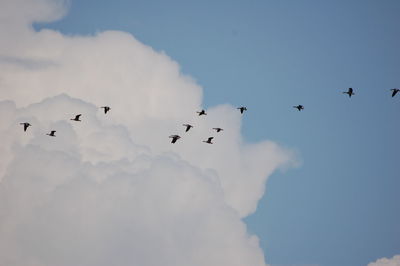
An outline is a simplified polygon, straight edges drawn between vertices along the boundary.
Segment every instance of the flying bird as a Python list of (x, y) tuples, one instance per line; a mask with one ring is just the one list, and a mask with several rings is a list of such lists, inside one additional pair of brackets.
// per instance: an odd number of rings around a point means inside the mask
[(224, 130), (221, 128), (214, 128), (213, 129), (217, 131), (215, 132), (219, 132)]
[(51, 132), (46, 134), (47, 135), (52, 137), (56, 137), (55, 132), (57, 131), (53, 130)]
[(215, 137), (209, 137), (206, 141), (202, 141), (209, 144), (213, 144), (212, 139)]
[(241, 113), (242, 115), (244, 111), (247, 111), (247, 108), (243, 106), (241, 107), (236, 108), (239, 109)]
[(78, 121), (82, 121), (78, 118), (80, 118), (81, 114), (79, 114), (74, 117), (76, 118), (72, 118), (69, 120)]
[(19, 124), (24, 126), (24, 133), (28, 128), (30, 125), (31, 127), (31, 124), (27, 122), (23, 122), (25, 123), (21, 123)]
[(197, 112), (199, 116), (203, 115), (207, 115), (207, 114), (203, 108), (201, 111), (197, 111)]
[(179, 135), (173, 135), (169, 136), (169, 138), (173, 138), (172, 139), (171, 143), (175, 143), (177, 140), (181, 138)]
[(297, 109), (299, 110), (297, 111), (300, 111), (304, 109), (304, 106), (302, 105), (298, 105), (296, 106), (292, 106)]
[(400, 90), (400, 89), (395, 88), (390, 90), (394, 92), (392, 92), (392, 97), (394, 97)]
[(107, 114), (108, 110), (109, 112), (111, 108), (108, 106), (101, 106), (103, 107), (100, 107), (104, 109), (104, 114)]
[(351, 88), (349, 88), (348, 91), (342, 93), (347, 94), (348, 94), (351, 99), (352, 94), (353, 96), (354, 94), (353, 89)]
[(189, 124), (184, 124), (182, 125), (186, 127), (185, 133), (186, 132), (188, 132), (193, 126)]

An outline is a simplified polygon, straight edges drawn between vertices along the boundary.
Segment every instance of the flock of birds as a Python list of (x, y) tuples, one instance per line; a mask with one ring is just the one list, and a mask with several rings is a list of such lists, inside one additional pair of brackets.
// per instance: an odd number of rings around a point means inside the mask
[[(24, 123), (20, 123), (20, 125), (23, 125), (24, 132), (26, 132), (29, 127), (32, 126), (29, 122), (22, 122)], [(69, 120), (81, 122), (80, 118), (82, 115), (83, 114), (79, 114)], [(56, 137), (55, 132), (56, 134), (56, 130), (51, 130), (50, 133), (47, 133), (45, 134), (51, 137)], [(104, 110), (104, 113), (107, 114), (107, 112), (111, 110), (112, 109), (108, 106), (103, 106), (99, 108), (105, 109)]]
[[(181, 138), (179, 135), (172, 135), (168, 137), (171, 138), (171, 143), (175, 144), (177, 140)], [(207, 140), (203, 140), (203, 142), (209, 144), (213, 144), (212, 139), (213, 141), (214, 137), (208, 137), (208, 139)], [(188, 132), (192, 127), (193, 129), (193, 125), (187, 124), (183, 124), (184, 127), (186, 127), (185, 132)], [(204, 109), (200, 111), (197, 111), (198, 115), (198, 116), (207, 115), (206, 111)], [(243, 111), (247, 111), (247, 108), (243, 106), (237, 108), (240, 112), (242, 114), (245, 112)], [(225, 129), (218, 127), (212, 128), (214, 130), (218, 133), (224, 130)]]
[[(177, 140), (181, 138), (179, 135), (170, 135), (169, 138), (172, 138), (171, 143), (173, 144), (177, 142)], [(348, 88), (348, 90), (343, 92), (345, 94), (349, 94), (347, 95), (351, 98), (354, 94), (355, 95), (353, 88)], [(28, 131), (26, 130), (32, 125), (28, 122), (24, 122), (19, 124), (23, 125), (24, 132)], [(70, 120), (74, 121), (81, 122), (80, 118), (83, 114), (77, 114), (75, 117), (70, 119)], [(184, 124), (182, 125), (186, 128), (184, 132), (188, 132), (192, 127), (193, 129), (193, 125), (188, 124)], [(104, 110), (104, 114), (106, 114), (112, 109), (108, 106), (103, 106), (99, 108), (105, 109)], [(400, 90), (400, 89), (396, 88), (392, 89), (391, 88), (392, 93), (391, 96), (394, 97)], [(209, 144), (213, 144), (212, 139), (213, 141), (214, 137), (208, 137), (208, 139), (207, 140), (203, 140), (203, 142)], [(240, 112), (242, 114), (248, 109), (244, 106), (242, 106), (237, 108)], [(50, 133), (45, 134), (51, 137), (56, 137), (55, 132), (56, 134), (56, 130), (51, 130)], [(198, 115), (198, 116), (207, 115), (206, 111), (204, 109), (200, 111), (197, 111)], [(293, 108), (299, 109), (297, 110), (300, 111), (304, 110), (304, 106), (302, 105), (293, 106)], [(222, 131), (223, 131), (223, 129), (218, 127), (212, 128), (214, 130), (218, 133)]]

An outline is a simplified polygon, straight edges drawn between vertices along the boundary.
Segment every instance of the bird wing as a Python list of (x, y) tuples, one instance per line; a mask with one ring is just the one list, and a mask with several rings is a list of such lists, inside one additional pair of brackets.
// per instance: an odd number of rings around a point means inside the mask
[(52, 130), (50, 134), (54, 135), (56, 131), (54, 129), (53, 132)]

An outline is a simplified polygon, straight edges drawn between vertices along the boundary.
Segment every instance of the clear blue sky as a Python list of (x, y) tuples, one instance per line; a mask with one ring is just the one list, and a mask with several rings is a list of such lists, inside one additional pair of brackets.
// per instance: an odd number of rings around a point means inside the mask
[[(250, 231), (259, 235), (268, 263), (274, 265), (315, 264), (326, 266), (349, 265), (353, 266), (364, 265), (382, 257), (391, 257), (400, 252), (400, 95), (391, 99), (389, 89), (400, 86), (400, 0), (352, 0), (324, 1), (312, 0), (188, 1), (72, 0), (70, 12), (63, 20), (47, 25), (35, 25), (55, 29), (68, 34), (89, 34), (110, 29), (130, 32), (143, 43), (164, 51), (181, 65), (184, 73), (193, 76), (204, 88), (205, 107), (223, 103), (247, 106), (249, 110), (244, 120), (243, 133), (248, 141), (270, 139), (297, 151), (303, 163), (299, 168), (274, 174), (268, 182), (266, 195), (260, 203), (257, 213), (246, 219)], [(349, 87), (355, 88), (356, 95), (350, 99), (341, 92)], [(291, 107), (301, 103), (306, 107), (302, 113)]]

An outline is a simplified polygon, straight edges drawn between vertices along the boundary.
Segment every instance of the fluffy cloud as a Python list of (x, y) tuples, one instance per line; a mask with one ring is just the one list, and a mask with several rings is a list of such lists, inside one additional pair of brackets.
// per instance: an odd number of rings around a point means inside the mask
[(368, 266), (400, 266), (400, 255), (396, 255), (391, 258), (383, 258), (379, 259), (376, 261), (368, 264)]
[[(262, 197), (267, 176), (292, 160), (291, 153), (270, 141), (253, 144), (244, 142), (240, 133), (242, 115), (233, 106), (221, 105), (209, 109), (207, 117), (197, 117), (195, 111), (201, 109), (202, 89), (190, 78), (181, 74), (177, 63), (164, 54), (153, 50), (126, 33), (114, 31), (100, 33), (94, 36), (66, 36), (51, 30), (33, 31), (30, 24), (34, 21), (48, 21), (64, 15), (63, 1), (6, 0), (0, 12), (0, 34), (4, 36), (12, 31), (0, 45), (0, 86), (1, 90), (0, 153), (0, 265), (17, 266), (100, 265), (265, 265), (262, 251), (259, 247), (257, 237), (248, 234), (242, 218), (255, 211), (258, 200)], [(173, 146), (168, 138), (169, 134), (179, 134), (183, 137)], [(200, 141), (212, 135), (216, 136), (214, 145), (206, 145)], [(26, 121), (34, 125), (24, 133), (19, 123)], [(194, 130), (184, 133), (183, 122), (195, 125)], [(103, 105), (111, 106), (111, 112), (106, 115), (98, 108)], [(76, 113), (82, 113), (82, 122), (69, 121)], [(226, 129), (217, 135), (210, 128), (219, 126)], [(56, 138), (45, 136), (51, 130), (57, 130)]]

